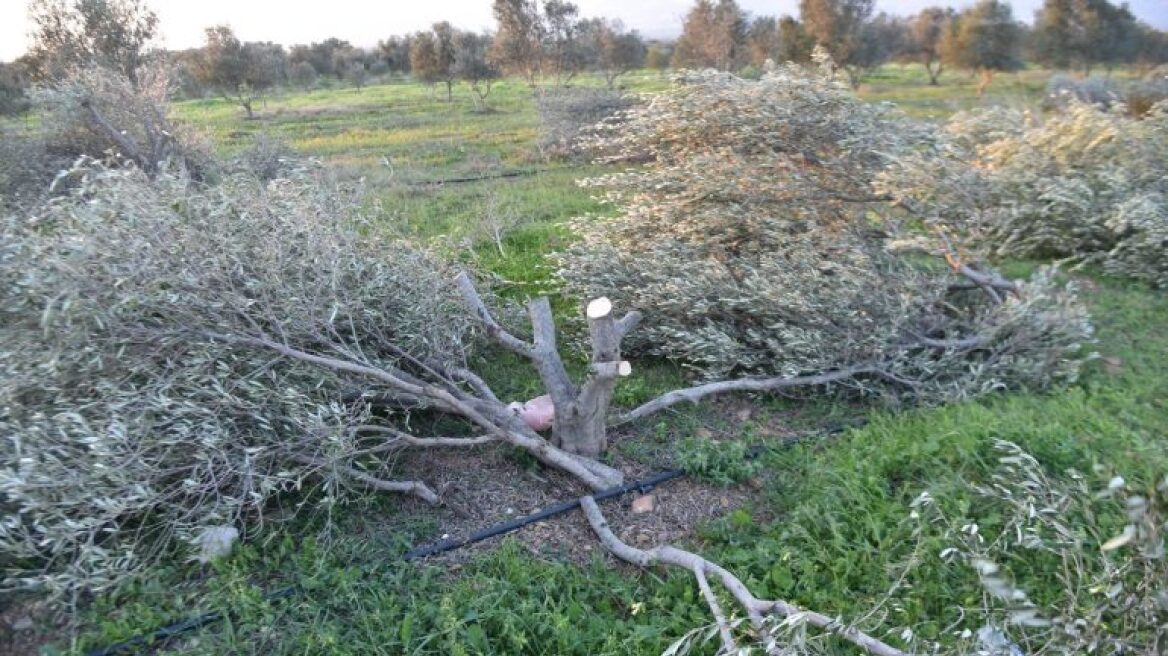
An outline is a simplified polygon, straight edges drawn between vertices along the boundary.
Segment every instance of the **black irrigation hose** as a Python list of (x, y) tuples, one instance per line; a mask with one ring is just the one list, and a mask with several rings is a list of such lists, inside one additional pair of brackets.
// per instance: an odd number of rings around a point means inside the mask
[[(412, 549), (401, 557), (402, 563), (450, 551), (497, 536), (512, 532), (526, 526), (571, 511), (580, 505), (579, 499), (572, 499), (544, 509), (529, 515), (493, 525), (461, 538), (450, 538)], [(87, 652), (87, 656), (113, 656), (130, 653), (135, 649), (158, 643), (224, 619), (226, 615), (221, 611), (215, 611), (189, 617), (127, 640)], [(599, 502), (626, 494), (633, 491), (644, 493), (658, 485), (685, 476), (685, 471), (677, 469), (659, 473), (642, 480), (629, 483), (594, 494), (593, 498)], [(823, 430), (804, 434), (783, 442), (782, 447), (791, 446), (812, 437), (835, 434), (851, 428), (863, 425), (866, 421), (862, 420), (837, 424)], [(301, 592), (297, 586), (289, 586), (266, 594), (264, 600), (271, 601), (292, 597)], [(755, 446), (747, 454), (747, 458), (757, 457), (764, 450), (762, 446)]]
[(504, 171), (485, 175), (428, 180), (419, 180), (407, 182), (412, 187), (425, 187), (440, 186), (448, 184), (468, 183), (498, 179), (513, 178), (531, 176), (554, 172), (583, 168), (583, 165), (573, 165)]

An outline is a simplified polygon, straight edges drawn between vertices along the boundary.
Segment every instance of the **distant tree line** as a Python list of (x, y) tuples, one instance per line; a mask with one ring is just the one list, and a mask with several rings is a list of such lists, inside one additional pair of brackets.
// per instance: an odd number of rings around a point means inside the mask
[(1168, 35), (1136, 19), (1126, 5), (1115, 5), (1106, 0), (1046, 0), (1031, 28), (1016, 20), (1007, 1), (982, 0), (962, 12), (939, 6), (925, 8), (912, 17), (897, 17), (875, 11), (875, 0), (800, 0), (798, 17), (749, 16), (734, 0), (697, 0), (684, 20), (683, 31), (671, 53), (672, 67), (711, 68), (736, 71), (761, 66), (766, 62), (807, 62), (816, 43), (827, 49), (854, 87), (879, 66), (890, 61), (918, 62), (924, 66), (931, 84), (937, 84), (946, 67), (978, 71), (985, 86), (996, 71), (1018, 70), (1027, 60), (1052, 68), (1077, 70), (1087, 74), (1095, 67), (1110, 69), (1120, 65), (1152, 66), (1168, 61)]
[(906, 18), (875, 12), (875, 0), (800, 0), (798, 16), (751, 16), (733, 0), (696, 0), (684, 20), (682, 33), (674, 42), (650, 41), (611, 18), (581, 16), (577, 5), (566, 0), (493, 0), (494, 33), (466, 32), (444, 21), (416, 33), (390, 36), (368, 49), (338, 38), (287, 47), (274, 43), (241, 41), (227, 25), (208, 28), (202, 47), (165, 53), (158, 42), (158, 19), (143, 0), (33, 0), (30, 5), (33, 42), (28, 52), (14, 63), (0, 63), (0, 113), (15, 114), (28, 107), (27, 89), (59, 78), (68, 67), (95, 62), (132, 79), (147, 57), (165, 55), (174, 63), (180, 93), (188, 98), (216, 94), (233, 99), (251, 117), (255, 102), (272, 88), (348, 84), (359, 90), (373, 78), (407, 76), (445, 91), (449, 102), (459, 81), (468, 85), (477, 108), (486, 109), (493, 82), (505, 75), (517, 76), (533, 86), (568, 86), (584, 71), (601, 76), (612, 89), (628, 71), (645, 68), (663, 73), (670, 68), (712, 68), (755, 75), (769, 62), (808, 62), (816, 44), (823, 46), (854, 87), (887, 61), (914, 62), (923, 66), (931, 84), (938, 84), (945, 70), (962, 69), (978, 72), (982, 90), (996, 72), (1020, 69), (1025, 61), (1086, 74), (1119, 66), (1151, 67), (1168, 61), (1168, 34), (1136, 19), (1128, 7), (1103, 0), (1045, 0), (1030, 27), (1015, 18), (1007, 1), (981, 0), (963, 11), (934, 5)]

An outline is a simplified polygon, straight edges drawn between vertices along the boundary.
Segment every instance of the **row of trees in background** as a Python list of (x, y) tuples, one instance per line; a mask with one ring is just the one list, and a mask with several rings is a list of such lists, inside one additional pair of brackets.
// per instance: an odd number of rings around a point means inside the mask
[[(697, 0), (685, 18), (682, 33), (676, 42), (646, 42), (639, 34), (608, 18), (582, 18), (576, 4), (563, 0), (494, 0), (492, 8), (498, 26), (493, 34), (462, 31), (448, 22), (437, 22), (429, 30), (386, 38), (373, 48), (361, 48), (339, 38), (286, 47), (274, 43), (241, 41), (228, 26), (209, 27), (203, 47), (168, 53), (176, 67), (181, 94), (191, 98), (217, 92), (234, 100), (251, 116), (254, 102), (267, 90), (280, 86), (313, 87), (322, 84), (350, 84), (360, 90), (370, 78), (404, 74), (434, 86), (444, 85), (450, 101), (457, 81), (467, 82), (478, 107), (485, 108), (493, 81), (504, 75), (519, 76), (531, 84), (569, 85), (582, 71), (601, 75), (611, 89), (626, 72), (643, 67), (663, 71), (671, 67), (758, 71), (767, 62), (808, 62), (815, 44), (823, 45), (854, 86), (886, 61), (919, 62), (934, 85), (947, 68), (979, 71), (983, 89), (996, 71), (1018, 70), (1026, 59), (1053, 68), (1081, 71), (1135, 64), (1148, 67), (1168, 61), (1168, 34), (1137, 20), (1126, 5), (1115, 5), (1106, 0), (1046, 0), (1031, 28), (1016, 20), (1007, 2), (983, 0), (960, 13), (937, 5), (908, 18), (875, 13), (874, 0), (800, 0), (798, 17), (749, 16), (734, 0)], [(132, 78), (144, 60), (159, 48), (157, 16), (140, 0), (35, 0), (30, 6), (34, 40), (29, 52), (15, 63), (0, 65), (0, 113), (16, 113), (27, 108), (26, 90), (30, 85), (52, 81), (78, 62), (98, 62)]]
[(919, 62), (925, 66), (931, 83), (935, 85), (946, 66), (979, 71), (985, 84), (994, 71), (1017, 70), (1026, 59), (1053, 68), (1079, 70), (1086, 73), (1098, 65), (1109, 69), (1122, 64), (1154, 65), (1168, 60), (1168, 35), (1138, 21), (1126, 5), (1115, 6), (1106, 0), (1047, 0), (1037, 14), (1033, 29), (1016, 20), (1007, 1), (983, 0), (959, 13), (950, 7), (929, 7), (908, 18), (875, 13), (875, 0), (800, 0), (799, 17), (750, 16), (733, 0), (698, 0), (685, 19), (683, 31), (671, 55), (673, 67), (737, 70), (750, 66), (761, 67), (766, 60), (808, 62), (814, 45), (821, 44), (844, 70), (854, 86), (879, 66), (890, 61)]

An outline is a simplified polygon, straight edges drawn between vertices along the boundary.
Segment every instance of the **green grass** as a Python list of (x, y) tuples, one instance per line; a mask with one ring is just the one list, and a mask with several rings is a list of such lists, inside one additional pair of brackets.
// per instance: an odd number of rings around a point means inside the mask
[[(993, 527), (994, 517), (981, 517), (965, 483), (988, 478), (994, 466), (993, 439), (1009, 439), (1029, 450), (1053, 472), (1105, 463), (1134, 481), (1149, 481), (1168, 472), (1168, 332), (1168, 299), (1138, 286), (1105, 279), (1091, 298), (1103, 354), (1123, 361), (1115, 376), (1094, 365), (1080, 385), (1048, 395), (1019, 394), (941, 408), (875, 415), (867, 426), (818, 443), (765, 451), (759, 462), (767, 486), (749, 506), (702, 527), (688, 545), (733, 569), (756, 591), (852, 619), (879, 605), (892, 640), (904, 625), (934, 639), (981, 595), (973, 571), (937, 560), (941, 536), (915, 534), (908, 503), (926, 489), (956, 512)], [(57, 643), (65, 651), (101, 645), (149, 630), (162, 621), (212, 609), (233, 611), (232, 620), (170, 646), (172, 652), (198, 654), (655, 654), (688, 630), (710, 620), (691, 578), (683, 573), (615, 568), (603, 562), (594, 543), (592, 565), (580, 568), (552, 555), (534, 556), (509, 540), (456, 570), (439, 565), (394, 562), (410, 545), (432, 538), (438, 527), (424, 520), (402, 526), (391, 498), (331, 509), (336, 524), (327, 529), (320, 514), (255, 536), (205, 576), (189, 564), (169, 563), (95, 600), (83, 611), (75, 637)], [(506, 82), (491, 96), (497, 112), (476, 114), (464, 94), (448, 105), (419, 85), (396, 84), (288, 95), (270, 99), (257, 121), (243, 121), (239, 109), (217, 100), (181, 103), (181, 118), (212, 135), (227, 153), (243, 148), (257, 131), (280, 136), (305, 155), (320, 157), (349, 182), (363, 178), (375, 216), (395, 230), (446, 249), (454, 256), (500, 278), (499, 295), (514, 301), (550, 291), (548, 254), (571, 239), (562, 222), (575, 215), (605, 210), (574, 182), (594, 170), (543, 164), (532, 147), (537, 123), (529, 91), (518, 82)], [(883, 69), (861, 90), (867, 99), (896, 102), (912, 115), (937, 118), (980, 102), (1031, 102), (1046, 82), (1040, 70), (999, 77), (984, 100), (974, 98), (973, 81), (947, 73), (940, 88), (930, 87), (916, 66)], [(621, 441), (620, 449), (646, 462), (667, 461), (673, 445), (710, 421), (700, 409), (665, 415)], [(756, 411), (809, 425), (855, 413), (839, 404), (760, 400)], [(682, 375), (673, 367), (649, 365), (621, 386), (616, 401), (627, 406), (677, 384)], [(491, 356), (477, 363), (508, 398), (534, 392), (537, 382), (512, 360)], [(691, 468), (724, 482), (752, 475), (706, 452), (689, 452)], [(475, 225), (487, 210), (519, 217), (499, 247)], [(542, 171), (537, 175), (437, 187), (419, 182), (517, 169)], [(304, 596), (270, 603), (262, 593), (288, 585), (301, 586)], [(910, 559), (920, 561), (889, 603), (881, 604)], [(1037, 575), (1031, 581), (1035, 598), (1051, 594), (1055, 582)], [(556, 296), (557, 314), (573, 316), (579, 301)], [(646, 75), (631, 82), (636, 89), (661, 88), (660, 79)]]

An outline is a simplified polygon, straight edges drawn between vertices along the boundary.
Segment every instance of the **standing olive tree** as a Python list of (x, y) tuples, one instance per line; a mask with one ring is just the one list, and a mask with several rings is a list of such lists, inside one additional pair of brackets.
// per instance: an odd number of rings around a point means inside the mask
[(698, 0), (685, 18), (682, 34), (675, 45), (672, 62), (674, 68), (700, 68), (709, 67), (721, 70), (731, 70), (737, 67), (746, 56), (745, 47), (747, 27), (747, 16), (734, 0), (719, 0), (715, 3), (710, 0)]
[(195, 76), (206, 86), (217, 90), (224, 98), (232, 100), (245, 110), (248, 119), (254, 118), (254, 104), (263, 97), (265, 92), (277, 84), (286, 61), (282, 47), (274, 44), (241, 42), (229, 26), (221, 25), (205, 29), (206, 40)]
[(780, 53), (777, 61), (781, 63), (789, 62), (804, 63), (809, 63), (816, 44), (815, 37), (808, 33), (803, 23), (791, 16), (783, 16), (778, 23), (780, 46)]
[(903, 52), (905, 58), (921, 63), (925, 68), (929, 78), (930, 85), (936, 86), (944, 68), (944, 63), (941, 58), (941, 43), (956, 15), (952, 8), (927, 7), (910, 20), (908, 40)]
[(774, 62), (781, 61), (782, 43), (777, 21), (774, 17), (760, 16), (750, 21), (746, 37), (746, 46), (749, 64), (761, 68), (768, 59)]
[(858, 86), (860, 78), (857, 66), (864, 55), (865, 28), (871, 17), (875, 6), (874, 0), (800, 0), (799, 9), (801, 21), (808, 35), (815, 39), (816, 43), (830, 53), (832, 60), (846, 70), (853, 88)]
[(442, 79), (443, 73), (436, 38), (431, 31), (423, 31), (413, 35), (410, 41), (410, 54), (411, 74), (414, 79), (429, 86), (433, 95), (435, 85)]
[(654, 41), (649, 44), (647, 50), (645, 60), (645, 66), (651, 70), (657, 71), (659, 75), (663, 75), (669, 69), (672, 56), (672, 46), (658, 41)]
[(530, 86), (535, 87), (543, 65), (543, 42), (545, 30), (536, 0), (494, 0), (492, 10), (497, 24), (497, 28), (491, 50), (491, 61), (506, 73), (519, 75), (525, 79)]
[(29, 17), (32, 24), (31, 43), (26, 59), (31, 75), (39, 81), (45, 82), (60, 78), (71, 68), (96, 64), (118, 71), (133, 83), (137, 82), (137, 72), (146, 60), (158, 37), (158, 17), (142, 0), (33, 0), (29, 4)]
[(955, 67), (977, 71), (980, 77), (977, 93), (980, 97), (992, 81), (995, 72), (1019, 70), (1024, 65), (1020, 55), (1022, 28), (1014, 19), (1010, 5), (999, 0), (980, 0), (977, 4), (962, 12), (952, 24), (940, 43), (942, 61)]
[(581, 22), (583, 47), (591, 68), (599, 72), (605, 80), (607, 87), (613, 89), (618, 78), (644, 65), (647, 51), (645, 44), (639, 33), (634, 30), (626, 31), (621, 21), (612, 21), (605, 19), (592, 19)]
[(469, 84), (474, 94), (476, 108), (480, 111), (488, 111), (487, 98), (491, 92), (494, 82), (501, 77), (501, 73), (491, 62), (488, 54), (492, 38), (489, 34), (477, 34), (473, 32), (460, 32), (456, 38), (454, 71), (458, 78)]
[(447, 103), (453, 103), (453, 87), (459, 78), (456, 66), (459, 34), (449, 22), (443, 21), (433, 24), (431, 31), (433, 35), (434, 51), (434, 58), (433, 73), (446, 87)]
[(1033, 35), (1033, 50), (1036, 61), (1053, 68), (1076, 68), (1088, 75), (1093, 66), (1102, 64), (1110, 67), (1134, 60), (1138, 47), (1138, 25), (1127, 5), (1117, 6), (1105, 0), (1047, 0), (1036, 13)]

